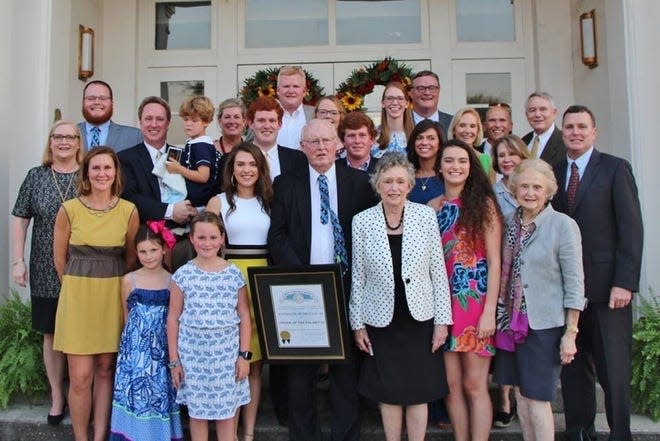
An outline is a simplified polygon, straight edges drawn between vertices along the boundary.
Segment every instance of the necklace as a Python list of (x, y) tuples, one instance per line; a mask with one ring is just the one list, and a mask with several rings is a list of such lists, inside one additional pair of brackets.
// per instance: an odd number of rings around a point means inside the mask
[(71, 175), (69, 177), (68, 183), (64, 192), (62, 192), (56, 177), (55, 172), (53, 167), (50, 168), (53, 181), (60, 197), (62, 203), (66, 201), (65, 196), (68, 196), (71, 188), (71, 186), (77, 173), (71, 171)]
[(102, 209), (97, 209), (92, 207), (81, 198), (78, 198), (81, 202), (87, 209), (89, 213), (98, 217), (102, 217), (103, 216), (110, 211), (118, 204), (119, 198), (113, 196), (110, 200), (106, 207)]
[[(422, 183), (421, 187), (422, 191), (426, 191), (428, 181), (435, 175), (433, 175), (426, 177), (422, 182)], [(421, 177), (420, 179), (422, 179)]]
[(382, 208), (385, 220), (386, 225), (388, 230), (394, 231), (399, 229), (402, 225), (404, 216), (405, 206), (402, 210), (401, 216), (399, 222), (396, 226), (391, 226), (388, 222), (387, 217), (384, 206), (382, 206)]

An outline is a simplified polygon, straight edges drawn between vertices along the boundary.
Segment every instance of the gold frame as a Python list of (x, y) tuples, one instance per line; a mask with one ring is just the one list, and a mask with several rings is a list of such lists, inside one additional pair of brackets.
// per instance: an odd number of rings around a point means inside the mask
[(94, 71), (94, 43), (95, 37), (94, 30), (79, 24), (78, 65), (78, 78), (83, 81), (85, 81), (93, 75)]
[(596, 23), (595, 8), (580, 15), (580, 32), (581, 54), (581, 59), (582, 63), (592, 69), (598, 66), (597, 44), (596, 33)]

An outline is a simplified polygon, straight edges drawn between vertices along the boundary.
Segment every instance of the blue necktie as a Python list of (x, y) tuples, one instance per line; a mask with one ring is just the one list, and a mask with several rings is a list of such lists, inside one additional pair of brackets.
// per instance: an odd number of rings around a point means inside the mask
[(336, 214), (332, 210), (330, 204), (329, 192), (327, 178), (326, 176), (321, 174), (318, 178), (318, 182), (321, 201), (321, 207), (320, 220), (323, 225), (327, 225), (329, 217), (331, 222), (333, 230), (335, 262), (341, 264), (342, 274), (345, 274), (348, 268), (348, 258), (344, 240), (343, 231)]
[(101, 131), (99, 127), (93, 127), (92, 126), (91, 131), (92, 136), (90, 144), (89, 143), (90, 148), (94, 147), (99, 146), (100, 142), (100, 133)]

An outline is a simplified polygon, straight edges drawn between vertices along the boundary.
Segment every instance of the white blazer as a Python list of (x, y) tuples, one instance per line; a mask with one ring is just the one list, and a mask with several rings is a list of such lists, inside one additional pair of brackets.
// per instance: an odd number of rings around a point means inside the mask
[[(406, 297), (412, 317), (420, 322), (433, 318), (436, 325), (452, 324), (450, 295), (440, 235), (435, 213), (431, 207), (407, 201), (404, 212), (402, 244), (402, 277), (404, 284)], [(392, 321), (394, 310), (394, 291), (393, 264), (386, 229), (385, 219), (381, 202), (375, 206), (354, 215), (352, 227), (352, 285), (349, 306), (350, 327), (355, 330), (364, 328), (366, 324), (376, 327), (385, 327)]]

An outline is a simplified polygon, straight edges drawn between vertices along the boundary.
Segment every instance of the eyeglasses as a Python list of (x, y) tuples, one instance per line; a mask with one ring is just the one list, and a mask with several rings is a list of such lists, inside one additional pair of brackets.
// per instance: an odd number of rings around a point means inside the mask
[(386, 96), (383, 98), (383, 102), (391, 103), (392, 102), (404, 102), (406, 101), (406, 97), (402, 96)]
[(104, 102), (112, 99), (110, 98), (112, 97), (103, 95), (96, 96), (94, 95), (84, 96), (84, 100), (90, 102), (98, 101), (102, 101)]
[(333, 116), (338, 116), (340, 112), (336, 110), (330, 110), (318, 109), (316, 113), (318, 117), (323, 117), (328, 115)]
[(303, 142), (315, 148), (319, 148), (322, 144), (323, 145), (325, 146), (330, 145), (336, 141), (336, 138), (317, 138), (319, 139), (315, 139), (303, 140)]
[(76, 140), (80, 136), (76, 135), (66, 135), (54, 134), (49, 137), (54, 141), (57, 142), (64, 142), (62, 141), (72, 142)]
[(436, 85), (431, 85), (429, 86), (413, 86), (412, 88), (418, 92), (419, 93), (423, 93), (428, 92), (435, 93), (439, 91), (440, 87)]
[(499, 107), (504, 108), (508, 110), (512, 110), (511, 109), (510, 105), (506, 103), (495, 102), (493, 103), (489, 103), (488, 106), (490, 108), (495, 107)]

